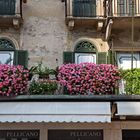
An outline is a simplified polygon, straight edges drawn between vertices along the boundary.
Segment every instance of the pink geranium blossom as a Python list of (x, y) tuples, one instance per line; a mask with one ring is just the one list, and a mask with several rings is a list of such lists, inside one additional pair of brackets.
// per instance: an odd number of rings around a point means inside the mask
[(19, 66), (12, 66), (4, 64), (1, 64), (0, 67), (0, 95), (9, 96), (12, 94), (13, 95), (23, 94), (26, 91), (28, 82), (28, 78), (29, 74), (28, 70), (26, 70), (22, 67), (24, 66), (17, 65)]
[(113, 94), (114, 90), (114, 88), (118, 87), (118, 81), (120, 80), (119, 71), (117, 67), (113, 65), (109, 64), (103, 64), (97, 65), (93, 63), (83, 63), (79, 64), (69, 64), (63, 65), (60, 67), (59, 68), (58, 79), (61, 85), (62, 85), (65, 87), (66, 87), (70, 94)]

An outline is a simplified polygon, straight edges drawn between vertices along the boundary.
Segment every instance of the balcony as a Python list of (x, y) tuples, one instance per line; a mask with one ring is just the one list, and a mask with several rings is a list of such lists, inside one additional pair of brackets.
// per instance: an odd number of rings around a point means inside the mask
[(139, 17), (140, 15), (140, 6), (139, 8), (140, 4), (140, 1), (138, 0), (133, 0), (135, 1), (131, 0), (111, 0), (113, 1), (109, 1), (108, 6), (108, 11), (106, 11), (108, 16), (111, 17), (128, 17), (126, 18), (134, 16), (136, 17)]
[[(22, 0), (0, 0), (0, 26), (1, 28), (12, 27), (19, 28), (21, 23), (22, 23), (22, 4)], [(27, 2), (25, 0), (23, 2)]]
[[(29, 70), (25, 69), (21, 66), (0, 65), (0, 98), (7, 97), (14, 97), (24, 95), (32, 96), (33, 95), (54, 95), (53, 98), (55, 95), (78, 96), (88, 96), (117, 95), (121, 94), (122, 95), (140, 94), (140, 86), (139, 88), (140, 82), (139, 77), (140, 73), (140, 69), (134, 69), (133, 71), (129, 70), (119, 70), (116, 66), (108, 64), (99, 64), (97, 65), (93, 63), (81, 63), (79, 64), (69, 64), (63, 65), (56, 70), (50, 69), (41, 65), (33, 67)], [(29, 82), (29, 74), (34, 75)]]
[[(106, 12), (105, 12), (107, 17), (109, 18), (107, 19), (113, 19), (113, 24), (112, 28), (117, 29), (126, 29), (131, 28), (132, 24), (132, 17), (134, 17), (135, 27), (135, 28), (139, 28), (140, 20), (140, 0), (109, 0), (107, 1), (106, 2)], [(121, 22), (121, 27), (120, 25)]]
[(71, 28), (83, 25), (86, 26), (86, 25), (89, 26), (97, 27), (98, 25), (98, 28), (103, 28), (100, 26), (103, 26), (103, 23), (105, 20), (103, 5), (103, 1), (105, 0), (98, 1), (96, 0), (66, 0), (65, 7), (66, 24), (67, 23), (69, 25), (67, 26)]
[[(113, 84), (114, 86), (115, 79), (120, 79), (118, 76), (118, 71), (116, 67), (109, 65), (103, 64), (99, 65), (91, 64), (83, 64), (83, 67), (73, 64), (69, 64), (61, 66), (58, 72), (59, 78), (69, 82), (74, 85), (79, 87), (79, 81), (81, 86), (87, 90), (86, 88), (90, 89), (95, 86), (97, 90), (95, 92), (101, 94), (93, 94), (91, 92), (84, 94), (79, 93), (72, 96), (71, 91), (66, 95), (58, 93), (49, 95), (42, 92), (35, 92), (38, 90), (42, 90), (42, 88), (35, 87), (34, 94), (33, 95), (28, 93), (28, 89), (30, 89), (30, 85), (34, 82), (39, 82), (37, 81), (30, 81), (27, 88), (28, 74), (29, 74), (27, 68), (25, 71), (22, 66), (18, 66), (0, 65), (0, 111), (1, 113), (0, 118), (0, 122), (7, 123), (20, 123), (18, 122), (27, 123), (32, 123), (36, 122), (40, 123), (44, 122), (49, 123), (61, 122), (66, 123), (81, 123), (85, 122), (104, 123), (110, 123), (115, 120), (121, 121), (122, 119), (129, 120), (139, 119), (140, 111), (140, 95), (129, 95), (123, 94), (124, 95), (119, 95), (114, 92), (111, 94)], [(48, 74), (54, 74), (52, 70), (45, 67), (41, 67), (41, 64), (36, 67), (32, 67), (30, 70), (30, 74), (40, 74), (37, 76), (41, 76), (41, 78), (48, 79)], [(47, 83), (43, 89), (49, 90)], [(129, 78), (135, 79), (131, 76), (131, 72)], [(81, 76), (82, 80), (77, 78), (77, 77)], [(140, 84), (138, 82), (137, 86), (138, 88)], [(104, 89), (102, 93), (100, 89)], [(135, 73), (140, 72), (140, 69)], [(88, 84), (91, 87), (87, 87)], [(8, 97), (4, 96), (8, 94)], [(140, 94), (140, 89), (138, 93)]]

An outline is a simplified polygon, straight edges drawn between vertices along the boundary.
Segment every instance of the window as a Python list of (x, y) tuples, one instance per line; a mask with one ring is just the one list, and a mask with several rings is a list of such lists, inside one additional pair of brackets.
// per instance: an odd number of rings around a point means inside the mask
[(122, 16), (129, 15), (130, 15), (131, 17), (132, 13), (136, 14), (136, 0), (134, 0), (134, 3), (132, 3), (132, 0), (118, 0), (118, 7), (117, 5), (118, 10), (118, 14)]
[(75, 49), (75, 63), (78, 64), (84, 62), (91, 62), (96, 63), (96, 49), (94, 45), (89, 42), (85, 41), (81, 41), (83, 42), (78, 43)]
[(10, 40), (5, 38), (0, 38), (0, 64), (4, 64), (15, 65), (24, 65), (22, 66), (27, 67), (28, 63), (28, 52), (24, 50), (16, 50), (15, 47), (14, 43)]
[(73, 0), (73, 16), (76, 17), (95, 17), (96, 15), (96, 0)]
[(96, 63), (96, 54), (80, 53), (75, 53), (75, 63), (77, 64), (85, 62), (91, 62)]
[(48, 130), (48, 140), (103, 140), (103, 130), (101, 129), (92, 129), (88, 130), (88, 129), (86, 130), (82, 129), (76, 130), (72, 129), (74, 130), (67, 129), (69, 130)]
[(95, 46), (91, 43), (87, 41), (82, 41), (78, 43), (75, 47), (75, 48), (74, 52), (65, 52), (63, 53), (63, 57), (64, 63), (74, 63), (78, 64), (84, 62), (91, 62), (99, 64), (106, 64), (107, 62), (107, 56), (106, 52), (97, 52), (97, 50)]
[(14, 15), (15, 13), (15, 8), (16, 0), (0, 0), (0, 15)]
[[(116, 53), (117, 59), (117, 63), (118, 67), (124, 69), (124, 70), (127, 69), (131, 69), (132, 60), (132, 56), (131, 52), (118, 52)], [(133, 54), (133, 68), (140, 68), (140, 53), (136, 52)], [(119, 92), (120, 94), (124, 94), (126, 93), (125, 89), (125, 85), (126, 81), (125, 80), (121, 80), (119, 84), (120, 84), (119, 88)]]
[(0, 51), (0, 64), (6, 64), (13, 65), (14, 52), (12, 51)]
[[(117, 59), (118, 67), (124, 69), (131, 69), (131, 63), (132, 57), (131, 52), (129, 53), (125, 52), (127, 53), (123, 52), (125, 53), (121, 52), (118, 52), (117, 55)], [(138, 53), (134, 53), (133, 56), (133, 68), (140, 68), (140, 54)]]
[(122, 140), (140, 140), (140, 130), (122, 130)]
[(38, 130), (0, 130), (0, 140), (39, 140), (40, 135), (40, 131)]

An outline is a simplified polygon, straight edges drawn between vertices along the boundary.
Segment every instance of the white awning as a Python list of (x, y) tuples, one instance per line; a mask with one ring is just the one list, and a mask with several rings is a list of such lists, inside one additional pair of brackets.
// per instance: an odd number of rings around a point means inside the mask
[(111, 122), (111, 117), (110, 102), (0, 102), (0, 122)]
[(116, 102), (117, 104), (117, 114), (115, 115), (126, 116), (128, 115), (129, 116), (139, 116), (140, 114), (140, 102)]

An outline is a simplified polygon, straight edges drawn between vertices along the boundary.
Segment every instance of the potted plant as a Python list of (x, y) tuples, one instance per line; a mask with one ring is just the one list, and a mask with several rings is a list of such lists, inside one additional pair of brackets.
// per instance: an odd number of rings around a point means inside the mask
[(42, 79), (36, 82), (34, 80), (30, 85), (29, 90), (29, 94), (34, 95), (42, 95), (46, 94), (47, 95), (54, 94), (58, 87), (58, 82), (55, 80), (46, 80)]
[(39, 62), (37, 66), (32, 66), (29, 70), (30, 75), (33, 76), (34, 74), (38, 74), (39, 76), (39, 78), (48, 79), (50, 78), (50, 75), (56, 75), (56, 70), (48, 68), (48, 67), (43, 66), (42, 61), (40, 63)]
[(124, 82), (123, 81), (124, 86), (123, 84), (124, 88), (125, 94), (140, 94), (140, 69), (138, 68), (134, 68), (136, 69), (130, 69), (124, 70), (120, 69), (120, 73), (122, 78)]

